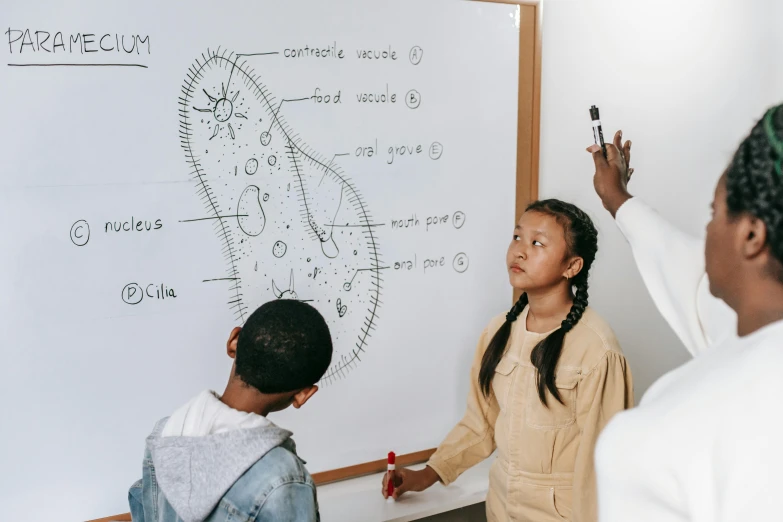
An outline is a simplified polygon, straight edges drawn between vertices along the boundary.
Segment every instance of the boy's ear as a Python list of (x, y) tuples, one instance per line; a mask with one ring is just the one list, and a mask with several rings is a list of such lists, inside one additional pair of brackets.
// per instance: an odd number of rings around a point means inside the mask
[(318, 390), (317, 384), (312, 386), (308, 387), (301, 390), (294, 395), (292, 405), (297, 409), (301, 408)]
[(231, 332), (227, 342), (227, 353), (230, 358), (234, 359), (236, 358), (237, 344), (238, 338), (241, 331), (241, 327), (235, 327)]

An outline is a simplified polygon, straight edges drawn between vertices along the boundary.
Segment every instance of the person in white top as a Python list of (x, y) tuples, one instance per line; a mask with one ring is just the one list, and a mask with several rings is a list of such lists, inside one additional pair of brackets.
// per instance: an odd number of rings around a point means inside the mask
[(715, 189), (712, 219), (707, 227), (705, 242), (686, 236), (627, 191), (631, 142), (622, 143), (619, 131), (604, 158), (599, 147), (590, 146), (595, 164), (594, 188), (630, 244), (640, 272), (657, 307), (694, 358), (660, 378), (648, 390), (637, 408), (617, 414), (601, 434), (595, 454), (600, 522), (684, 521), (703, 522), (783, 520), (780, 498), (783, 487), (783, 416), (778, 397), (783, 369), (783, 111), (783, 106), (771, 107), (739, 147)]

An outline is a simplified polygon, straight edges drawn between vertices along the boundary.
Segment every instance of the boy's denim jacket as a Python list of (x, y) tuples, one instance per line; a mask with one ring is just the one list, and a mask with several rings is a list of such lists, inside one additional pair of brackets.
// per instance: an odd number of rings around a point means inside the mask
[(129, 502), (133, 522), (220, 522), (239, 521), (256, 522), (319, 521), (315, 485), (303, 462), (296, 454), (291, 433), (274, 425), (197, 437), (161, 437), (167, 419), (162, 419), (147, 439), (143, 465), (143, 477), (129, 489)]

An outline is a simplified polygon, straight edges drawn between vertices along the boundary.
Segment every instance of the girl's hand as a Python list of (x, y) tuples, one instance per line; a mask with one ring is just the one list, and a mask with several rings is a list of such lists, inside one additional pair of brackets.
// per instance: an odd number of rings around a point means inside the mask
[(425, 490), (439, 481), (439, 477), (433, 469), (428, 466), (423, 469), (418, 471), (403, 468), (384, 474), (382, 492), (384, 498), (388, 498), (387, 487), (390, 474), (394, 485), (394, 491), (392, 497), (396, 500), (403, 494), (408, 491), (420, 492)]
[(592, 145), (586, 149), (592, 154), (596, 171), (594, 177), (594, 187), (605, 208), (614, 216), (622, 204), (632, 197), (627, 189), (627, 184), (634, 170), (629, 168), (631, 149), (631, 141), (622, 142), (622, 131), (618, 131), (615, 135), (613, 144), (606, 144), (607, 155), (604, 159), (600, 145)]

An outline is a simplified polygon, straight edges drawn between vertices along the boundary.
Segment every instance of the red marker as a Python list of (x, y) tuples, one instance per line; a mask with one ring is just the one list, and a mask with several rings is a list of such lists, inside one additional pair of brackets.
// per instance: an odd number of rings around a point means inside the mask
[(387, 486), (387, 494), (388, 496), (387, 501), (393, 501), (394, 485), (393, 477), (393, 473), (395, 469), (395, 463), (396, 457), (394, 452), (390, 452), (388, 455), (387, 464), (387, 473), (388, 477)]

